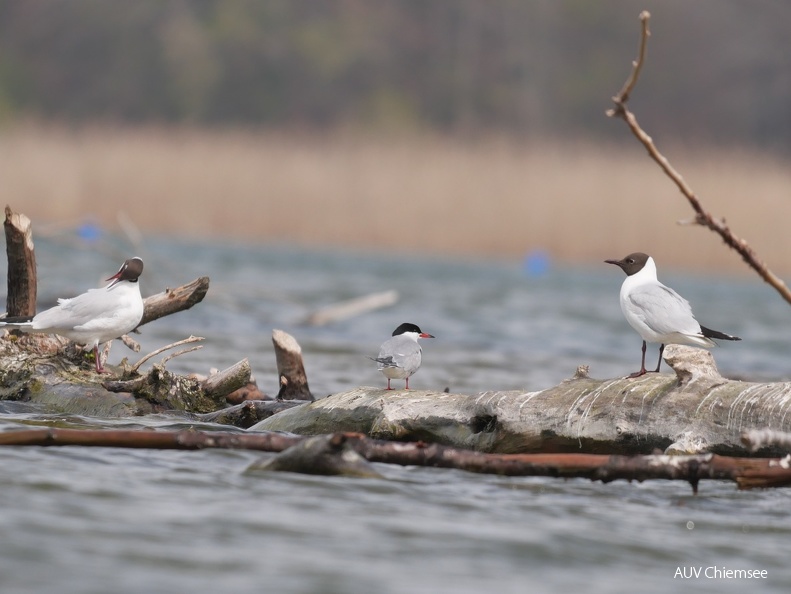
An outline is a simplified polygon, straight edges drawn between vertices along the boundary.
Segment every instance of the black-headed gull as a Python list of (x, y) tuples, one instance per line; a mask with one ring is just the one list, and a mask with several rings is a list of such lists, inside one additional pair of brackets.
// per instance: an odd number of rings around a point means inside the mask
[(138, 280), (143, 270), (143, 261), (138, 256), (125, 261), (116, 274), (106, 280), (112, 282), (103, 288), (90, 289), (86, 292), (70, 299), (58, 299), (58, 305), (37, 314), (30, 320), (10, 319), (0, 320), (0, 327), (16, 329), (29, 333), (57, 334), (80, 344), (92, 347), (94, 353), (97, 373), (104, 373), (99, 351), (99, 345), (124, 335), (136, 328), (143, 316), (144, 306), (140, 291)]
[(713, 339), (737, 341), (742, 339), (700, 325), (695, 318), (688, 301), (673, 290), (658, 281), (656, 266), (653, 258), (644, 253), (637, 252), (631, 254), (620, 260), (605, 260), (605, 262), (619, 266), (627, 275), (620, 290), (620, 305), (625, 318), (643, 339), (641, 369), (628, 377), (639, 377), (647, 372), (645, 366), (646, 342), (660, 343), (659, 361), (655, 372), (659, 372), (662, 360), (662, 354), (666, 344), (677, 344), (708, 348), (717, 346)]

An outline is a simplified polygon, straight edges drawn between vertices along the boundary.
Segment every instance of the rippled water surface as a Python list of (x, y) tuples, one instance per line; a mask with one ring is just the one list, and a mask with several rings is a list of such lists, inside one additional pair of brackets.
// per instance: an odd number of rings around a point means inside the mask
[[(0, 592), (319, 592), (323, 593), (480, 592), (788, 592), (791, 586), (787, 549), (791, 531), (788, 490), (739, 492), (729, 483), (704, 482), (697, 497), (687, 484), (655, 481), (641, 484), (482, 476), (455, 471), (378, 466), (385, 479), (326, 478), (283, 473), (249, 474), (244, 470), (263, 454), (228, 451), (189, 452), (109, 449), (20, 447), (0, 449)], [(138, 253), (147, 261), (141, 288), (146, 296), (208, 274), (212, 286), (205, 301), (191, 310), (147, 325), (139, 338), (144, 353), (191, 334), (206, 337), (204, 349), (169, 361), (173, 371), (205, 373), (248, 356), (261, 389), (275, 390), (276, 369), (270, 335), (273, 328), (285, 329), (301, 342), (312, 392), (321, 396), (356, 386), (384, 384), (368, 357), (401, 321), (412, 321), (438, 338), (424, 342), (424, 365), (410, 385), (466, 393), (495, 389), (538, 389), (555, 385), (585, 363), (594, 377), (621, 376), (638, 368), (640, 341), (623, 319), (616, 301), (623, 273), (598, 261), (529, 278), (516, 263), (457, 262), (272, 247), (205, 245), (154, 240)], [(688, 297), (703, 324), (742, 336), (745, 341), (717, 349), (714, 356), (723, 375), (762, 379), (789, 379), (789, 307), (754, 279), (696, 278), (661, 271), (660, 278)], [(72, 295), (113, 273), (126, 254), (68, 247), (51, 239), (37, 241), (40, 303)], [(88, 419), (45, 414), (17, 402), (0, 405), (0, 431), (25, 424), (182, 428), (186, 420), (167, 416), (118, 420)], [(397, 305), (322, 327), (309, 327), (300, 322), (315, 309), (344, 299), (391, 289), (400, 292)], [(767, 580), (705, 578), (706, 568), (767, 570)], [(109, 361), (140, 358), (116, 343)], [(688, 580), (674, 575), (697, 568), (702, 577)]]

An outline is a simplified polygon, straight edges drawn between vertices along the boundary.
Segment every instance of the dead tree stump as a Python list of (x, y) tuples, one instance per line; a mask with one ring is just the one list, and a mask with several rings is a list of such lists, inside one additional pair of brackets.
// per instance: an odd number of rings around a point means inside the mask
[(303, 363), (301, 348), (295, 339), (287, 333), (281, 330), (275, 329), (272, 334), (272, 338), (275, 350), (280, 386), (277, 396), (278, 400), (295, 400), (314, 401), (315, 399), (310, 391)]
[(8, 282), (7, 305), (6, 310), (9, 317), (33, 317), (36, 312), (37, 284), (36, 267), (31, 221), (26, 215), (12, 212), (10, 206), (6, 206), (4, 227), (6, 238), (8, 266)]

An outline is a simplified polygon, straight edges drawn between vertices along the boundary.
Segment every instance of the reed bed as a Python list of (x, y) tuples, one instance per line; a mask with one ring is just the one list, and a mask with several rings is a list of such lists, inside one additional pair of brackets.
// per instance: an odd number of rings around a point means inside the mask
[[(685, 200), (634, 141), (620, 146), (540, 140), (528, 143), (502, 137), (466, 139), (431, 135), (363, 135), (346, 131), (324, 134), (223, 130), (96, 126), (81, 128), (25, 124), (0, 130), (0, 170), (6, 203), (33, 218), (35, 226), (70, 225), (89, 219), (113, 229), (126, 216), (144, 232), (191, 238), (224, 238), (384, 251), (393, 250), (477, 258), (494, 257), (519, 258), (534, 250), (544, 250), (557, 261), (589, 263), (639, 250), (655, 254), (665, 268), (704, 269), (749, 274), (745, 266), (714, 234), (699, 227), (676, 224), (693, 214)], [(738, 150), (671, 148), (659, 145), (714, 215), (725, 217), (736, 233), (747, 240), (777, 273), (790, 273), (791, 170), (780, 157)]]

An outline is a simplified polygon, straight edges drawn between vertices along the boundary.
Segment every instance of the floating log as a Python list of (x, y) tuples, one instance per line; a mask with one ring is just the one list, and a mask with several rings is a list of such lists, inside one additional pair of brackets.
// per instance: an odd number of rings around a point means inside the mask
[[(253, 426), (253, 430), (290, 432), (308, 436), (340, 431), (360, 432), (378, 439), (411, 441), (422, 440), (487, 452), (508, 453), (550, 452), (579, 452), (617, 454), (649, 454), (658, 449), (668, 454), (696, 454), (710, 452), (726, 455), (750, 455), (741, 441), (741, 431), (755, 429), (791, 430), (791, 383), (754, 383), (730, 380), (720, 376), (709, 351), (669, 344), (664, 357), (676, 374), (649, 373), (639, 378), (592, 379), (582, 367), (575, 376), (557, 386), (539, 391), (493, 391), (472, 395), (412, 390), (388, 391), (378, 388), (360, 387), (279, 413)], [(783, 448), (770, 445), (760, 451), (761, 455), (785, 455)]]
[[(642, 481), (655, 479), (687, 481), (696, 493), (699, 482), (705, 480), (726, 480), (735, 482), (739, 489), (791, 486), (791, 456), (777, 459), (731, 458), (711, 454), (687, 456), (670, 456), (660, 455), (630, 456), (583, 454), (489, 454), (423, 442), (403, 443), (371, 439), (359, 434), (338, 433), (310, 441), (306, 437), (273, 433), (233, 433), (223, 432), (136, 430), (83, 430), (46, 428), (0, 432), (0, 446), (68, 446), (146, 448), (196, 450), (208, 448), (246, 449), (273, 452), (294, 451), (273, 464), (264, 461), (254, 464), (252, 469), (273, 469), (320, 474), (343, 474), (343, 459), (352, 451), (369, 462), (416, 466), (450, 468), (471, 472), (509, 476), (546, 476), (560, 478), (587, 478), (594, 481), (610, 482), (616, 480)], [(352, 473), (358, 463), (352, 464)]]

